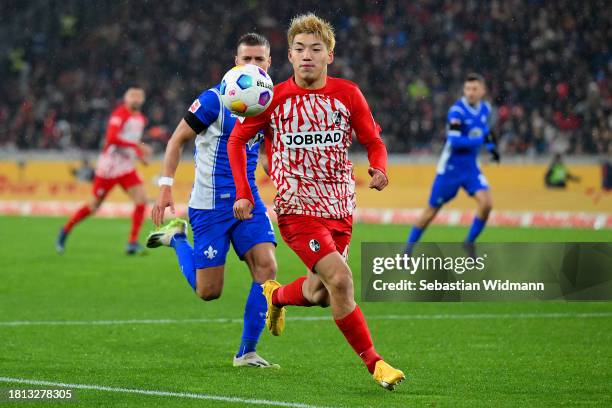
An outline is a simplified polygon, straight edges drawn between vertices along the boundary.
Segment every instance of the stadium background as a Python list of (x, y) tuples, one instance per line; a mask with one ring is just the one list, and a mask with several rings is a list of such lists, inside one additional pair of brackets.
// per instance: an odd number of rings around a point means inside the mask
[[(331, 73), (359, 83), (383, 129), (383, 136), (392, 157), (391, 188), (379, 196), (360, 187), (358, 194), (359, 218), (371, 221), (412, 222), (416, 209), (424, 205), (434, 173), (434, 164), (444, 142), (445, 116), (449, 105), (459, 96), (465, 72), (475, 70), (482, 73), (487, 80), (503, 161), (501, 166), (490, 165), (485, 154), (482, 163), (493, 189), (496, 213), (491, 224), (520, 225), (534, 225), (611, 226), (612, 199), (602, 188), (602, 163), (611, 158), (612, 108), (609, 11), (600, 0), (589, 2), (520, 0), (484, 4), (476, 1), (364, 2), (334, 0), (321, 5), (314, 1), (288, 2), (237, 1), (230, 4), (203, 1), (149, 2), (133, 1), (4, 1), (0, 7), (3, 23), (0, 29), (1, 73), (4, 79), (0, 85), (0, 212), (65, 214), (88, 194), (88, 186), (73, 177), (74, 161), (87, 157), (92, 163), (102, 145), (107, 116), (129, 84), (138, 84), (146, 88), (148, 99), (144, 109), (150, 121), (146, 137), (160, 155), (169, 136), (193, 98), (202, 90), (216, 83), (233, 61), (235, 40), (243, 32), (258, 30), (271, 40), (273, 60), (271, 77), (278, 82), (291, 75), (286, 58), (286, 23), (300, 10), (313, 10), (332, 21), (339, 41)], [(583, 178), (580, 184), (571, 183), (565, 191), (547, 191), (543, 181), (547, 163), (555, 152), (566, 154), (570, 170)], [(186, 201), (193, 172), (188, 153), (180, 168), (176, 201)], [(365, 185), (362, 148), (356, 143), (353, 149), (358, 185)], [(154, 197), (157, 162), (144, 171), (150, 197)], [(471, 201), (463, 195), (448, 208), (460, 211), (472, 209)], [(470, 220), (469, 212), (437, 220), (452, 223)], [(371, 211), (360, 217), (366, 209), (394, 208), (393, 214)], [(108, 201), (120, 203), (126, 199), (117, 190)], [(264, 195), (270, 203), (272, 189), (264, 186)], [(104, 214), (117, 214), (111, 205)]]

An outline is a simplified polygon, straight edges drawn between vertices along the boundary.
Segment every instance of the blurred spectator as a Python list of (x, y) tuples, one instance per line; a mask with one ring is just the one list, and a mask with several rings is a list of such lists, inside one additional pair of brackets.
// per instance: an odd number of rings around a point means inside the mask
[(163, 142), (198, 92), (216, 83), (233, 63), (235, 39), (244, 32), (257, 30), (271, 39), (273, 60), (272, 78), (279, 83), (292, 73), (286, 58), (285, 30), (292, 16), (312, 10), (334, 23), (339, 41), (330, 74), (348, 78), (359, 84), (370, 103), (391, 152), (437, 153), (445, 140), (444, 121), (449, 106), (458, 97), (465, 72), (480, 71), (486, 78), (492, 105), (498, 108), (496, 128), (504, 155), (543, 155), (553, 152), (611, 155), (612, 151), (612, 94), (610, 85), (612, 72), (612, 9), (606, 0), (580, 1), (516, 0), (483, 2), (475, 0), (369, 1), (333, 0), (322, 3), (314, 0), (292, 1), (238, 0), (230, 3), (195, 0), (117, 2), (110, 0), (81, 1), (7, 0), (0, 2), (0, 75), (0, 147), (63, 149), (99, 149), (107, 117), (126, 87), (137, 83), (145, 88), (149, 97), (144, 111), (153, 121), (155, 139)]
[(548, 188), (566, 188), (568, 181), (578, 182), (580, 181), (580, 177), (571, 174), (566, 166), (563, 162), (562, 155), (560, 154), (555, 154), (552, 162), (549, 167), (545, 176), (545, 183)]

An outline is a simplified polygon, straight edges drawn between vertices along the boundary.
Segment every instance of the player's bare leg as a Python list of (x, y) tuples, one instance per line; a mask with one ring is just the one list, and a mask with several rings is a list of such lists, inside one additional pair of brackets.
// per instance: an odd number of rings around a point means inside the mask
[(477, 203), (477, 207), (476, 216), (480, 219), (486, 221), (488, 218), (493, 207), (493, 202), (491, 192), (488, 190), (479, 190), (474, 194), (474, 198)]
[(65, 251), (65, 246), (67, 238), (73, 227), (78, 223), (82, 221), (86, 218), (94, 214), (99, 208), (105, 199), (105, 195), (100, 197), (92, 195), (88, 201), (80, 207), (60, 230), (56, 239), (56, 251), (61, 254)]
[(435, 207), (427, 206), (421, 213), (418, 218), (415, 224), (418, 228), (423, 229), (427, 228), (434, 219), (439, 211), (441, 207)]
[(263, 283), (268, 280), (276, 278), (277, 266), (275, 255), (275, 248), (273, 243), (261, 243), (254, 246), (244, 255), (245, 260), (248, 266), (254, 281), (259, 283)]
[(284, 329), (286, 309), (283, 305), (291, 305), (308, 307), (317, 305), (323, 307), (328, 307), (330, 304), (329, 292), (323, 283), (316, 274), (308, 269), (307, 276), (303, 276), (286, 285), (282, 285), (275, 280), (268, 280), (263, 284), (264, 292), (268, 305), (268, 311), (266, 321), (267, 326), (271, 333), (276, 336), (280, 335)]
[(211, 301), (219, 298), (222, 292), (224, 281), (224, 265), (200, 269), (196, 269), (196, 286), (195, 291), (198, 297), (205, 301)]
[(134, 210), (132, 216), (132, 224), (129, 238), (126, 250), (126, 254), (133, 254), (141, 252), (142, 248), (138, 241), (138, 237), (143, 220), (147, 199), (145, 189), (143, 184), (138, 184), (127, 189), (126, 192), (134, 204)]
[(255, 348), (265, 324), (262, 318), (265, 314), (267, 320), (269, 316), (267, 302), (263, 294), (262, 283), (275, 280), (277, 269), (277, 265), (275, 257), (275, 245), (269, 242), (264, 242), (255, 245), (245, 253), (244, 259), (248, 266), (252, 276), (253, 282), (251, 288), (245, 307), (245, 317), (241, 344), (238, 352), (234, 358), (233, 362), (233, 366), (244, 367), (279, 368), (281, 367), (277, 364), (270, 363), (256, 353)]
[(354, 298), (354, 290), (352, 272), (341, 255), (337, 251), (327, 255), (317, 262), (314, 269), (329, 293), (333, 319), (341, 319), (349, 314), (355, 309), (356, 305)]
[(396, 385), (405, 379), (403, 372), (392, 367), (382, 360), (381, 356), (375, 350), (367, 324), (361, 311), (354, 299), (354, 289), (352, 273), (344, 258), (339, 252), (333, 252), (320, 259), (313, 268), (329, 292), (333, 318), (347, 340), (354, 350), (362, 359), (376, 382), (384, 388), (392, 391)]
[(327, 289), (321, 280), (316, 274), (309, 270), (307, 276), (303, 283), (302, 287), (302, 291), (305, 298), (313, 305), (317, 305), (321, 307), (330, 307), (330, 297), (329, 293)]

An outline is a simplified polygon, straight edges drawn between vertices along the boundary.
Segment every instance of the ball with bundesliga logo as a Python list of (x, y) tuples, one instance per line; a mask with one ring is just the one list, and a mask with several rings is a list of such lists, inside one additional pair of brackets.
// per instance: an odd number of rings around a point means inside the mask
[(225, 74), (221, 82), (220, 89), (221, 100), (226, 107), (233, 113), (239, 116), (246, 117), (256, 116), (264, 111), (270, 105), (273, 95), (273, 82), (264, 69), (252, 64), (248, 64), (234, 67)]

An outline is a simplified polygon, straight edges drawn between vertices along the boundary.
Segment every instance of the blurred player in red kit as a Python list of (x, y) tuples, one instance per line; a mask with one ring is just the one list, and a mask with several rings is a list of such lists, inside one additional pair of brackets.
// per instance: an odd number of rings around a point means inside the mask
[(403, 373), (387, 364), (375, 350), (365, 318), (355, 301), (352, 274), (346, 260), (352, 229), (352, 214), (355, 203), (355, 184), (348, 152), (354, 130), (360, 143), (366, 147), (370, 164), (370, 187), (382, 191), (388, 184), (386, 173), (387, 152), (379, 133), (381, 129), (374, 120), (367, 102), (357, 85), (347, 80), (327, 76), (327, 65), (333, 62), (335, 40), (333, 30), (329, 23), (312, 14), (294, 17), (288, 32), (289, 59), (293, 66), (294, 76), (275, 86), (273, 103), (264, 113), (236, 123), (228, 143), (228, 153), (236, 186), (235, 218), (250, 220), (255, 202), (248, 182), (245, 144), (260, 130), (264, 130), (269, 151), (270, 174), (278, 192), (275, 202), (279, 228), (283, 238), (309, 269), (308, 275), (284, 286), (271, 279), (264, 284), (264, 293), (268, 302), (267, 325), (273, 335), (280, 335), (285, 325), (285, 306), (331, 305), (333, 318), (348, 342), (364, 362), (376, 382), (390, 391), (405, 378)]
[(138, 87), (131, 87), (124, 93), (123, 104), (115, 109), (111, 115), (107, 127), (105, 145), (98, 159), (93, 185), (92, 195), (88, 202), (78, 209), (68, 221), (60, 230), (56, 242), (56, 249), (58, 253), (63, 253), (65, 249), (66, 239), (74, 226), (95, 212), (115, 185), (119, 184), (135, 204), (132, 220), (132, 225), (126, 249), (126, 254), (133, 254), (143, 251), (138, 241), (138, 235), (143, 221), (146, 202), (146, 195), (142, 179), (136, 170), (136, 159), (146, 164), (153, 150), (147, 145), (140, 142), (147, 120), (141, 112), (141, 108), (145, 101), (145, 93), (143, 89)]

